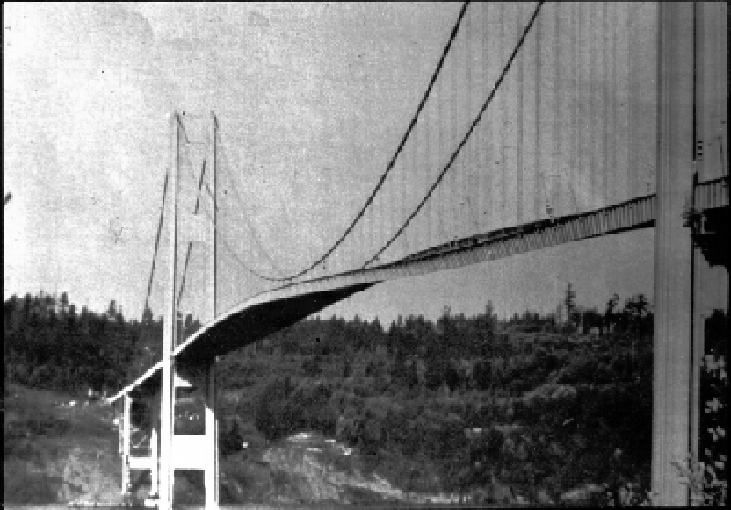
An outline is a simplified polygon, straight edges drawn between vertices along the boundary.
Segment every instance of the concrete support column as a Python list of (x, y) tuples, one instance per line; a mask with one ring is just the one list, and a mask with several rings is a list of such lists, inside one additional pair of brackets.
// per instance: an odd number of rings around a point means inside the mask
[(205, 374), (206, 386), (205, 430), (207, 447), (206, 451), (205, 468), (205, 486), (206, 508), (211, 509), (218, 508), (219, 500), (219, 460), (218, 437), (218, 425), (215, 390), (215, 361), (213, 358), (207, 365)]
[(160, 492), (159, 481), (160, 460), (159, 451), (160, 423), (160, 411), (159, 407), (153, 404), (151, 414), (152, 414), (151, 419), (152, 423), (150, 439), (150, 455), (152, 460), (150, 496), (155, 498), (159, 497), (159, 490)]
[(689, 502), (688, 486), (682, 483), (678, 472), (672, 462), (684, 462), (690, 452), (690, 443), (692, 351), (691, 310), (692, 289), (691, 232), (684, 224), (682, 214), (691, 197), (693, 164), (693, 3), (659, 3), (658, 88), (657, 191), (657, 214), (655, 238), (655, 298), (654, 375), (652, 477), (653, 505), (686, 506)]
[(127, 493), (128, 488), (130, 481), (130, 470), (129, 461), (131, 446), (131, 411), (132, 399), (127, 392), (124, 396), (124, 402), (122, 436), (122, 473), (121, 490), (123, 494)]
[(151, 446), (150, 447), (152, 463), (151, 474), (151, 484), (150, 495), (157, 495), (159, 488), (159, 466), (158, 443), (158, 436), (157, 429), (153, 427), (150, 437)]

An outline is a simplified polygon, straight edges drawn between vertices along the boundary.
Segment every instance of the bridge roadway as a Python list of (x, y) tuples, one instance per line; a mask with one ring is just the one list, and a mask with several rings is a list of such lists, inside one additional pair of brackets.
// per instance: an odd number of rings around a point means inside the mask
[[(656, 214), (656, 196), (653, 194), (592, 211), (550, 219), (546, 219), (449, 242), (408, 256), (400, 260), (370, 267), (288, 284), (260, 293), (222, 314), (204, 326), (173, 350), (173, 357), (184, 364), (224, 354), (259, 340), (339, 301), (384, 281), (456, 268), (580, 240), (654, 226)], [(699, 184), (694, 190), (696, 210), (704, 210), (729, 206), (728, 176)], [(162, 365), (161, 360), (109, 400), (113, 401), (129, 392), (149, 392), (159, 388)]]

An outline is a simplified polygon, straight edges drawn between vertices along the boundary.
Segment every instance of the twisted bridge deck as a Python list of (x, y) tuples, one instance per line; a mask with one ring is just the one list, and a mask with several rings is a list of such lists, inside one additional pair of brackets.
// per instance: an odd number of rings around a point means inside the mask
[[(259, 294), (224, 313), (192, 335), (173, 351), (174, 359), (184, 363), (224, 354), (259, 340), (339, 301), (383, 281), (457, 268), (580, 240), (654, 226), (656, 215), (656, 198), (653, 194), (589, 212), (538, 221), (457, 240), (416, 253), (400, 260), (368, 268), (288, 284)], [(694, 190), (696, 208), (701, 210), (729, 206), (728, 176), (698, 185)], [(151, 389), (158, 385), (162, 362), (158, 362), (140, 377), (114, 396), (113, 400), (130, 391)]]

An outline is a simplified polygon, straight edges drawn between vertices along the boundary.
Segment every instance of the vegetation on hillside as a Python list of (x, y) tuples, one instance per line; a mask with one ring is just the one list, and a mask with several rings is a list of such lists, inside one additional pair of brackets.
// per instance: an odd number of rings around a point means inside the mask
[[(224, 503), (265, 502), (286, 482), (286, 472), (271, 473), (261, 461), (267, 448), (300, 431), (315, 431), (351, 447), (365, 470), (384, 476), (392, 486), (407, 492), (456, 492), (484, 502), (515, 502), (518, 498), (543, 503), (566, 501), (572, 489), (582, 488), (598, 502), (638, 503), (649, 488), (652, 406), (652, 312), (644, 295), (633, 296), (621, 308), (619, 296), (612, 296), (603, 311), (581, 309), (568, 291), (564, 318), (527, 311), (499, 321), (489, 303), (484, 313), (468, 318), (447, 308), (435, 323), (420, 316), (401, 317), (387, 326), (375, 321), (311, 318), (222, 358), (216, 370), (221, 412), (221, 492)], [(162, 324), (147, 311), (141, 321), (127, 321), (112, 301), (106, 313), (78, 312), (64, 294), (59, 302), (45, 295), (14, 297), (4, 303), (5, 383), (75, 395), (93, 390), (115, 392), (159, 358)], [(87, 455), (81, 442), (73, 447), (59, 441), (74, 427), (52, 407), (5, 421), (5, 484), (25, 503), (52, 502), (84, 490), (78, 482), (63, 482), (64, 469), (56, 457), (62, 456), (66, 465)], [(719, 455), (718, 445), (725, 445), (725, 344), (727, 328), (726, 316), (718, 311), (706, 324), (708, 357), (701, 397), (711, 410), (704, 415), (703, 464), (698, 475), (698, 461), (687, 471), (689, 483), (713, 495), (711, 501), (725, 501), (725, 452)], [(49, 490), (32, 497), (22, 492), (30, 476), (41, 476)], [(199, 325), (188, 316), (185, 330), (192, 333)], [(109, 444), (108, 429), (94, 433)]]
[[(303, 321), (245, 352), (229, 355), (218, 372), (225, 388), (259, 389), (258, 400), (247, 400), (227, 410), (231, 416), (255, 416), (255, 427), (269, 440), (276, 440), (301, 430), (315, 430), (351, 445), (376, 469), (398, 487), (412, 491), (439, 490), (471, 493), (483, 490), (485, 499), (492, 499), (498, 485), (504, 484), (535, 502), (541, 492), (556, 502), (561, 493), (584, 483), (605, 483), (610, 491), (630, 483), (648, 487), (651, 438), (652, 318), (646, 298), (636, 295), (619, 311), (614, 303), (601, 318), (613, 330), (606, 335), (589, 334), (599, 313), (590, 310), (576, 316), (580, 323), (557, 325), (555, 319), (530, 312), (499, 322), (488, 305), (485, 313), (471, 318), (452, 314), (447, 307), (436, 323), (417, 317), (400, 318), (385, 329), (378, 322), (336, 319)], [(586, 325), (587, 335), (575, 332)]]
[[(150, 309), (146, 310), (141, 320), (126, 320), (113, 299), (105, 313), (95, 313), (84, 307), (79, 310), (64, 291), (59, 299), (49, 294), (33, 296), (29, 293), (24, 297), (13, 296), (4, 302), (4, 364), (6, 380), (40, 389), (49, 389), (73, 393), (104, 392), (112, 393), (141, 374), (161, 357), (162, 318), (155, 320)], [(186, 332), (194, 331), (200, 325), (188, 316), (184, 325)]]

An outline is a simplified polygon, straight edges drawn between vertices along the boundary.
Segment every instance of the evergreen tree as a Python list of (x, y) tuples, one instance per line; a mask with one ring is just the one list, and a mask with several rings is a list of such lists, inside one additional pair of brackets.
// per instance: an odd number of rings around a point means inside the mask
[(117, 309), (116, 300), (112, 299), (108, 307), (107, 312), (107, 316), (111, 318), (116, 318), (117, 314)]
[(568, 283), (566, 294), (564, 302), (566, 308), (567, 316), (568, 320), (570, 323), (574, 321), (573, 313), (575, 308), (575, 299), (576, 295), (571, 283)]

